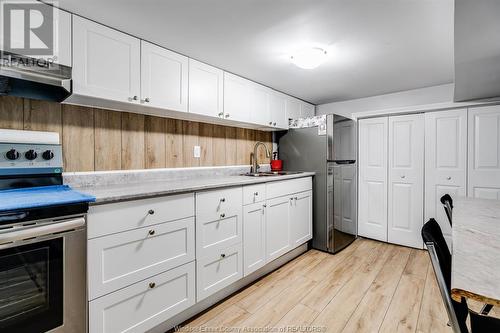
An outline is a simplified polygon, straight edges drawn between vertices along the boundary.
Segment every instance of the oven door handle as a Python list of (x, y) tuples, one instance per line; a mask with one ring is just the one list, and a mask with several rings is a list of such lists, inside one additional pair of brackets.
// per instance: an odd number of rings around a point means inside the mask
[(57, 233), (62, 233), (74, 230), (81, 227), (85, 226), (85, 218), (82, 217), (62, 222), (56, 222), (44, 225), (32, 227), (27, 227), (27, 228), (14, 231), (5, 231), (2, 233), (0, 233), (0, 245), (8, 243), (30, 239), (43, 236), (48, 236)]

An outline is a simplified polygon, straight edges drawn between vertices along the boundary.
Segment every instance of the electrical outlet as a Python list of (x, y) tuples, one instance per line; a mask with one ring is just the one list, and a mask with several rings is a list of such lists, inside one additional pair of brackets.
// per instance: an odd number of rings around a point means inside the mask
[(201, 156), (201, 147), (199, 146), (194, 146), (193, 153), (194, 158), (200, 158)]

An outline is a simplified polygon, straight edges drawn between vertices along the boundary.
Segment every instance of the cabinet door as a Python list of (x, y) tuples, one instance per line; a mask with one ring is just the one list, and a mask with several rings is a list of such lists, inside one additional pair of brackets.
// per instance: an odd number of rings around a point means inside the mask
[(73, 92), (77, 94), (124, 102), (139, 103), (140, 87), (140, 40), (131, 36), (74, 15), (73, 20)]
[(141, 102), (145, 105), (177, 111), (187, 111), (188, 77), (188, 58), (184, 56), (152, 44), (141, 40)]
[(293, 198), (287, 196), (268, 200), (267, 199), (266, 224), (266, 248), (268, 261), (274, 260), (291, 249), (290, 232), (290, 210), (293, 203)]
[(290, 119), (296, 119), (301, 117), (301, 101), (290, 96), (287, 100), (286, 104), (286, 108), (289, 120)]
[(469, 147), (468, 152), (468, 170), (469, 174), (468, 181), (468, 196), (473, 197), (489, 199), (500, 199), (500, 105), (486, 107), (470, 108), (468, 118)]
[(252, 110), (251, 117), (251, 122), (255, 124), (266, 125), (266, 126), (271, 122), (270, 105), (270, 99), (271, 91), (269, 88), (256, 84), (255, 83), (253, 90)]
[(430, 112), (425, 114), (425, 213), (424, 223), (431, 218), (435, 218), (440, 225), (448, 244), (451, 245), (451, 228), (440, 200), (441, 196), (445, 194), (449, 194), (454, 198), (459, 195), (463, 197), (466, 193), (467, 136), (467, 109), (454, 110), (437, 112)]
[(243, 223), (244, 265), (244, 275), (246, 276), (265, 265), (266, 261), (266, 251), (265, 247), (266, 243), (265, 210), (265, 203), (257, 203), (255, 204), (251, 204), (244, 207)]
[(189, 58), (189, 112), (199, 114), (215, 117), (223, 117), (223, 90), (224, 86), (223, 79), (223, 71), (216, 68)]
[(311, 104), (303, 102), (301, 103), (300, 116), (302, 118), (304, 118), (313, 117), (315, 114), (315, 106)]
[(423, 114), (409, 115), (389, 117), (389, 176), (388, 199), (388, 242), (419, 248), (423, 246), (421, 235), (421, 230), (423, 223), (423, 212), (424, 138), (424, 117)]
[(252, 109), (252, 95), (253, 91), (252, 86), (252, 82), (243, 78), (224, 72), (224, 118), (232, 120), (246, 122), (250, 122), (250, 116)]
[(292, 249), (312, 239), (312, 191), (299, 193), (294, 195), (291, 208), (290, 217), (291, 243)]
[(371, 238), (383, 241), (387, 241), (387, 158), (388, 118), (383, 116), (382, 118), (365, 119), (359, 121), (359, 214), (358, 231), (360, 236)]
[(281, 129), (288, 129), (288, 119), (286, 103), (287, 103), (287, 97), (280, 93), (273, 91), (272, 90), (270, 98), (270, 110), (271, 120), (269, 126)]

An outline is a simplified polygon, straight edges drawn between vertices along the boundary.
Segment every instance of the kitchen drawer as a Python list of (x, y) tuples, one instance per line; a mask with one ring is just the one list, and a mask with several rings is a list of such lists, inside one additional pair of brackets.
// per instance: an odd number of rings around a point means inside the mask
[(198, 259), (197, 260), (197, 301), (200, 301), (240, 279), (243, 277), (243, 269), (242, 246), (243, 245), (239, 244), (225, 249), (221, 252)]
[(266, 184), (266, 195), (267, 199), (274, 198), (300, 192), (307, 191), (312, 189), (312, 177), (305, 177), (301, 178), (289, 180), (272, 182)]
[(263, 201), (266, 199), (266, 184), (258, 184), (256, 185), (244, 186), (243, 189), (243, 205), (246, 205), (255, 203)]
[(194, 194), (184, 194), (123, 202), (110, 204), (91, 206), (89, 210), (88, 218), (88, 239), (152, 225), (194, 216), (195, 211), (194, 204)]
[(195, 259), (195, 226), (194, 217), (165, 223), (93, 239), (88, 241), (88, 258), (89, 298), (93, 299), (129, 285), (151, 276), (191, 261)]
[(196, 193), (196, 219), (197, 223), (201, 223), (218, 220), (222, 218), (228, 218), (234, 216), (241, 215), (242, 209), (242, 187), (235, 187), (237, 188), (221, 189)]
[(242, 242), (242, 215), (237, 215), (222, 219), (206, 222), (197, 221), (196, 226), (196, 249), (198, 256), (205, 256), (217, 253), (220, 254), (220, 250)]
[(94, 333), (139, 332), (144, 332), (158, 325), (184, 310), (195, 304), (195, 264), (192, 262), (166, 272), (156, 275), (110, 294), (89, 302), (89, 332)]

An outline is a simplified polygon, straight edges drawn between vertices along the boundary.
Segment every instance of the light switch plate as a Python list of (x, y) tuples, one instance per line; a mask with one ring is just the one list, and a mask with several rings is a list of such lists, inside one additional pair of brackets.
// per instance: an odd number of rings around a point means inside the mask
[(201, 147), (199, 146), (194, 146), (193, 152), (194, 158), (200, 158), (201, 156)]

